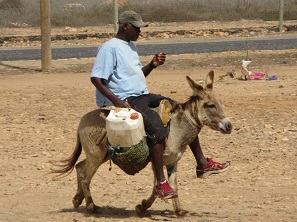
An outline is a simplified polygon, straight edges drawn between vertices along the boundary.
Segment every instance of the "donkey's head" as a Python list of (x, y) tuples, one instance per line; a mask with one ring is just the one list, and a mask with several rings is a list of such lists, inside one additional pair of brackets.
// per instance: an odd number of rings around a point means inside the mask
[(196, 83), (188, 76), (186, 77), (189, 84), (193, 91), (193, 95), (190, 97), (189, 101), (184, 104), (187, 107), (183, 107), (189, 110), (191, 115), (196, 122), (197, 125), (202, 127), (202, 126), (206, 125), (213, 129), (225, 134), (230, 134), (232, 130), (232, 125), (230, 119), (226, 117), (221, 103), (215, 96), (212, 90), (213, 88), (214, 76), (214, 72), (210, 71), (207, 76), (205, 89), (204, 87)]

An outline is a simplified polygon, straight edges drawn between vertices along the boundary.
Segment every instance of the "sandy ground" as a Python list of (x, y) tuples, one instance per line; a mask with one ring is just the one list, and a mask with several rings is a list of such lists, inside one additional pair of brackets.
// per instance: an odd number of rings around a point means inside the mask
[[(0, 67), (0, 99), (1, 107), (0, 126), (1, 130), (0, 139), (0, 221), (175, 221), (297, 221), (297, 195), (296, 191), (297, 177), (296, 171), (297, 145), (297, 49), (288, 51), (254, 51), (249, 54), (253, 61), (250, 67), (254, 71), (264, 71), (270, 75), (277, 75), (278, 80), (258, 80), (242, 81), (235, 78), (225, 77), (226, 73), (233, 70), (240, 76), (240, 61), (245, 58), (245, 52), (234, 52), (193, 55), (169, 56), (165, 65), (155, 70), (147, 79), (148, 85), (151, 92), (164, 94), (182, 102), (192, 95), (184, 77), (189, 74), (196, 82), (203, 81), (209, 70), (213, 69), (216, 75), (215, 92), (225, 105), (225, 111), (233, 122), (234, 130), (230, 135), (224, 135), (206, 128), (201, 131), (200, 138), (205, 155), (214, 158), (218, 161), (232, 161), (232, 166), (227, 172), (204, 179), (195, 178), (195, 161), (189, 149), (179, 163), (178, 181), (180, 201), (183, 208), (190, 212), (183, 220), (174, 216), (171, 204), (157, 200), (144, 217), (139, 220), (133, 208), (143, 199), (150, 195), (152, 186), (152, 173), (149, 165), (136, 176), (128, 176), (116, 166), (109, 172), (107, 163), (100, 167), (93, 179), (91, 189), (95, 203), (102, 208), (95, 214), (87, 214), (84, 204), (76, 210), (72, 207), (71, 201), (76, 191), (76, 176), (74, 172), (66, 177), (57, 179), (47, 174), (52, 166), (47, 161), (65, 158), (71, 154), (75, 145), (76, 129), (81, 116), (87, 112), (96, 109), (94, 88), (88, 79), (94, 59), (53, 60), (53, 73), (40, 73), (40, 61), (29, 61), (1, 62)], [(151, 57), (140, 57), (145, 64)]]

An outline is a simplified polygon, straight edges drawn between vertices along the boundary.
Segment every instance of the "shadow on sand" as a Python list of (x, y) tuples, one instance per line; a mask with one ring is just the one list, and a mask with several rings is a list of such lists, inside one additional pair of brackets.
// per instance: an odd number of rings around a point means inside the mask
[(37, 69), (29, 68), (18, 66), (13, 65), (5, 64), (1, 62), (0, 61), (0, 66), (6, 67), (8, 68), (20, 70), (31, 71), (36, 71), (41, 72), (41, 69)]
[[(118, 219), (131, 218), (139, 218), (135, 210), (129, 210), (124, 208), (120, 208), (107, 206), (101, 206), (103, 207), (98, 207), (95, 212), (91, 213), (88, 213), (85, 207), (80, 207), (76, 209), (73, 208), (63, 209), (58, 212), (61, 213), (70, 212), (68, 213), (74, 212), (83, 214), (85, 217), (104, 218), (114, 218)], [(173, 211), (165, 210), (150, 210), (148, 209), (144, 216), (144, 217), (149, 218), (153, 220), (166, 220), (170, 221), (172, 219), (177, 218)], [(196, 217), (202, 217), (206, 215), (204, 213), (200, 215), (196, 213), (192, 212), (190, 212), (185, 216)]]

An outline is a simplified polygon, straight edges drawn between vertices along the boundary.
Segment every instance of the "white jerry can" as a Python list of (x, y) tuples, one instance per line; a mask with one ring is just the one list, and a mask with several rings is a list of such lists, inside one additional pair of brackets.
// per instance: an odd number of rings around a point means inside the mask
[(119, 145), (122, 147), (130, 147), (139, 143), (143, 138), (146, 134), (144, 128), (143, 117), (140, 113), (130, 108), (116, 108), (115, 110), (111, 110), (109, 114), (106, 119), (106, 125), (108, 140), (111, 146), (115, 147), (115, 146)]

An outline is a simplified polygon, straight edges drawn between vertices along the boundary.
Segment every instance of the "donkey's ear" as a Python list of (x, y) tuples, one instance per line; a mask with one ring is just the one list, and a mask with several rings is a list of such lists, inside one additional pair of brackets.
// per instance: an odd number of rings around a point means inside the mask
[(186, 76), (186, 78), (188, 82), (188, 83), (192, 89), (193, 90), (193, 94), (196, 95), (200, 94), (203, 90), (203, 87), (200, 85), (196, 83), (188, 76)]
[(206, 89), (211, 90), (213, 89), (214, 77), (214, 71), (210, 71), (206, 77)]

